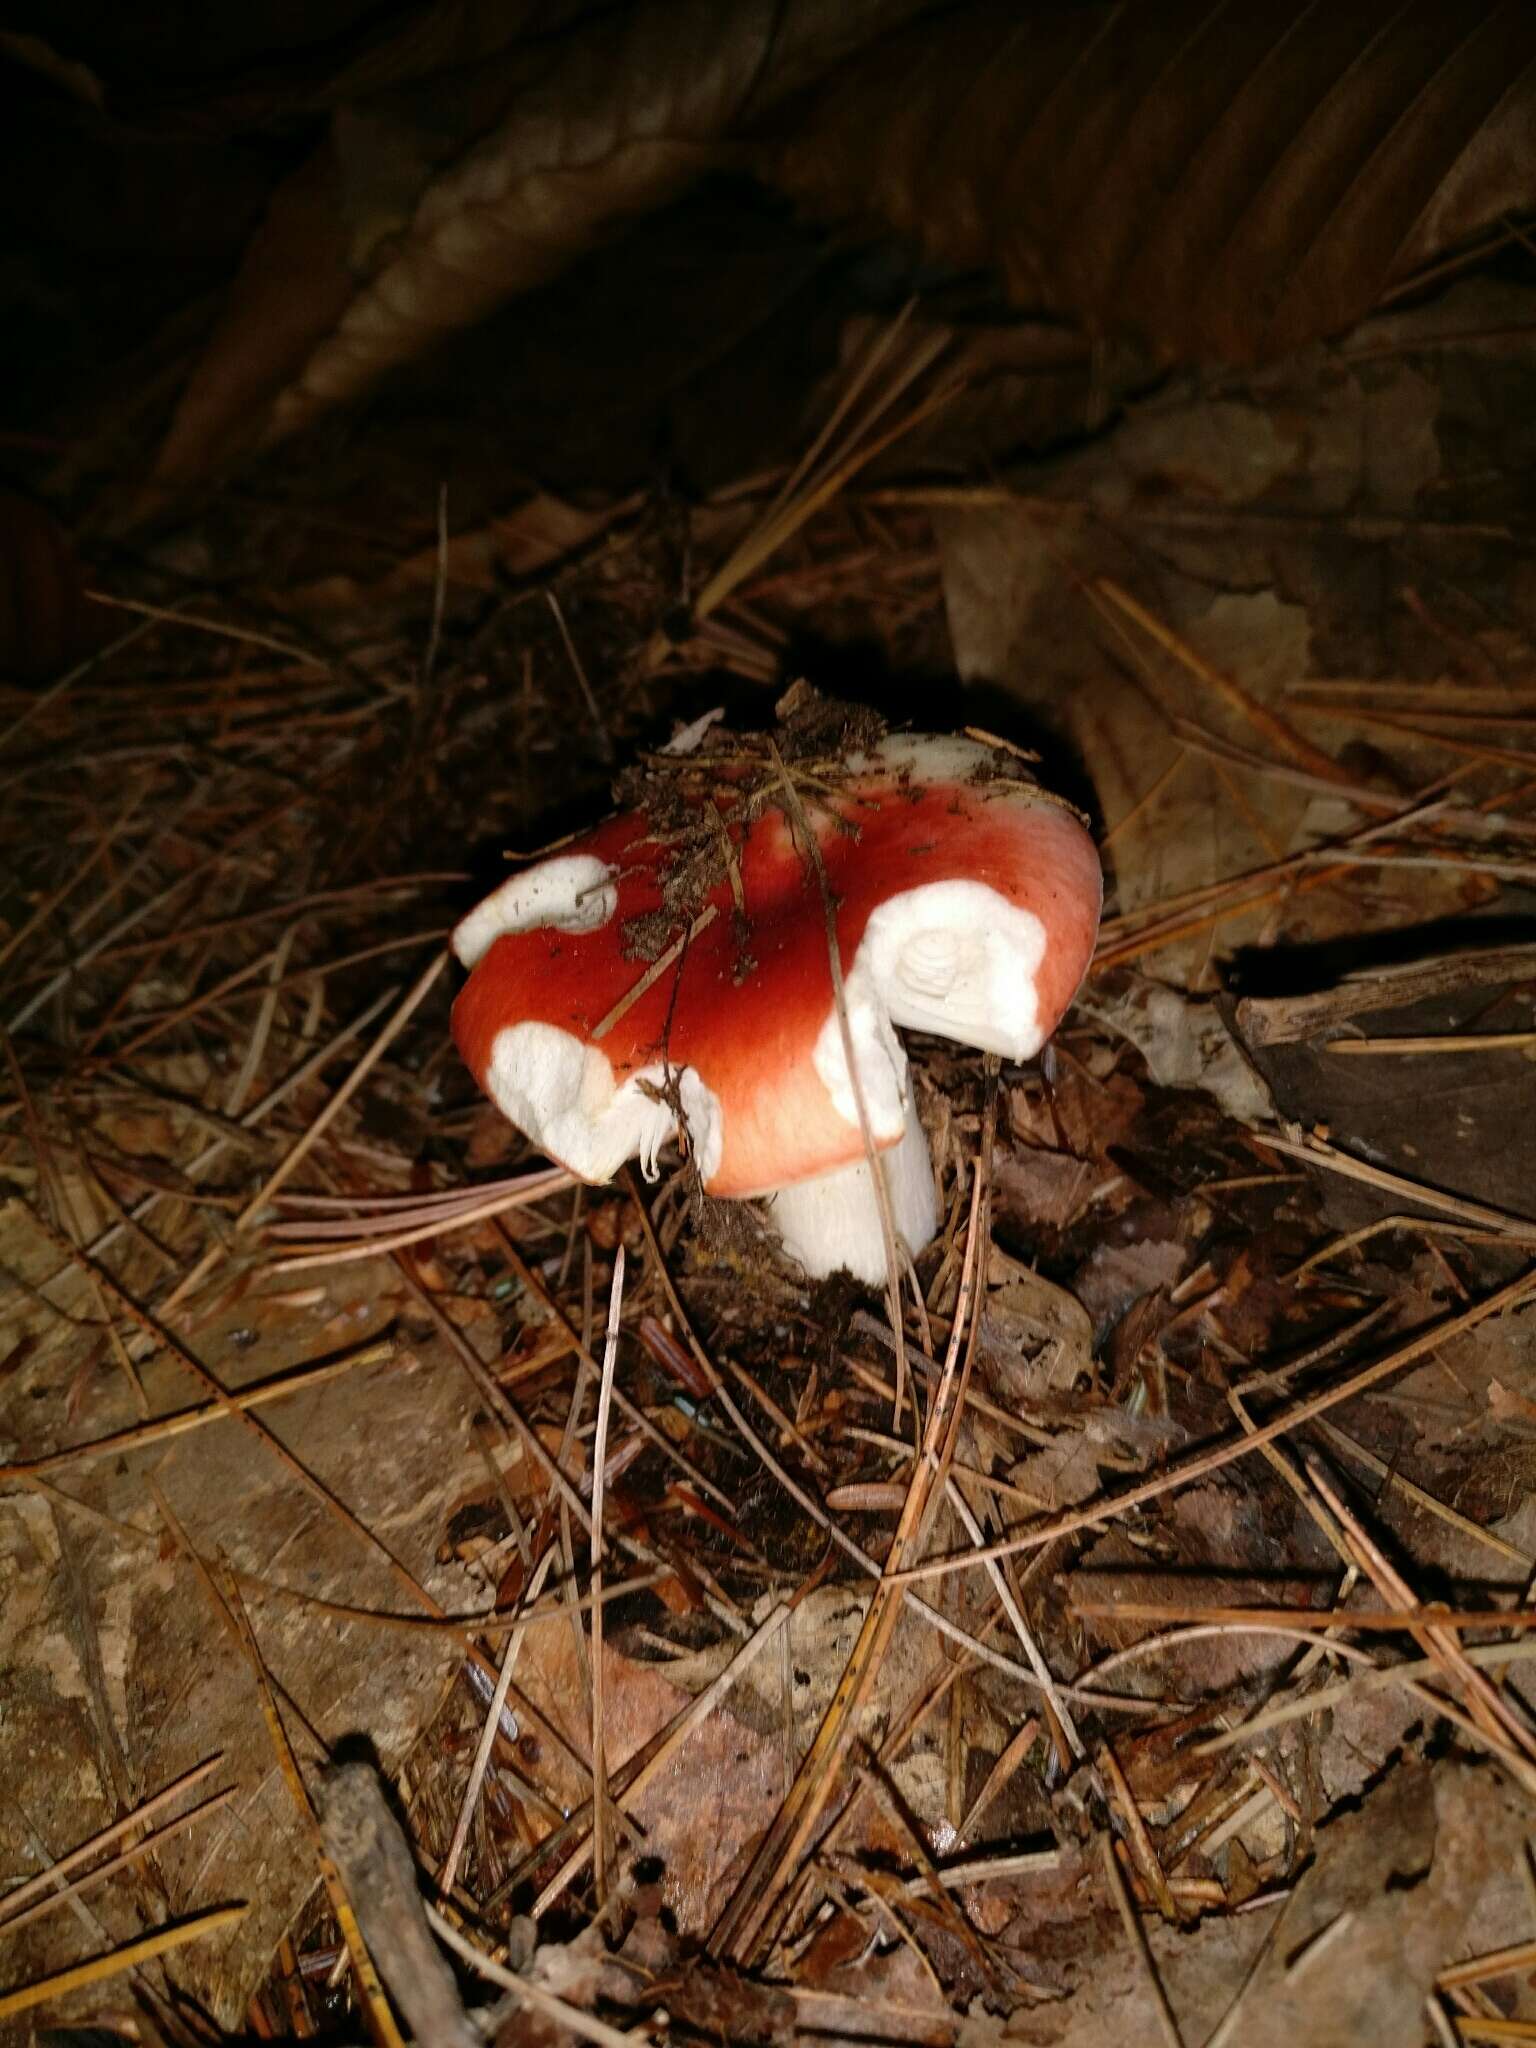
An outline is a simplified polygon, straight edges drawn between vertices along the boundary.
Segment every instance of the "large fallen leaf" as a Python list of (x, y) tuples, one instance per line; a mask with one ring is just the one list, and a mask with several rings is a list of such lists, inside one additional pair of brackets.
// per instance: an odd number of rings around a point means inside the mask
[[(1318, 674), (1442, 678), (1447, 647), (1414, 587), (1453, 579), (1481, 609), (1456, 651), (1459, 662), (1498, 661), (1500, 648), (1481, 639), (1526, 551), (1519, 526), (1487, 518), (1479, 499), (1520, 456), (1521, 435), (1495, 397), (1504, 349), (1521, 350), (1536, 301), (1526, 292), (1468, 284), (1436, 306), (1368, 323), (1346, 350), (1318, 349), (1229, 381), (1217, 392), (1190, 378), (1130, 407), (1112, 433), (1027, 476), (1015, 503), (990, 495), (937, 516), (955, 664), (966, 679), (1000, 685), (1040, 723), (1065, 734), (1086, 769), (1104, 819), (1106, 864), (1118, 883), (1117, 913), (1138, 912), (1249, 873), (1364, 825), (1374, 814), (1354, 807), (1349, 784), (1388, 804), (1464, 762), (1429, 736), (1379, 738), (1369, 707), (1326, 715), (1295, 687)], [(1321, 864), (1270, 878), (1215, 904), (1193, 903), (1148, 948), (1140, 926), (1107, 925), (1101, 962), (1131, 960), (1198, 993), (1216, 983), (1215, 957), (1241, 942), (1315, 941), (1414, 923), (1463, 908), (1490, 887), (1475, 870), (1354, 866), (1330, 883)], [(1354, 743), (1357, 765), (1335, 765), (1345, 743)]]
[[(332, 135), (304, 179), (338, 181), (328, 233), (348, 251), (352, 274), (339, 305), (330, 252), (312, 247), (316, 223), (266, 223), (195, 381), (190, 410), (210, 456), (229, 434), (285, 436), (552, 277), (631, 218), (667, 203), (712, 167), (751, 167), (829, 221), (855, 215), (914, 238), (952, 268), (999, 267), (1017, 301), (1147, 345), (1155, 356), (1247, 359), (1346, 326), (1446, 247), (1530, 203), (1536, 14), (1512, 4), (1372, 0), (1349, 9), (1191, 5), (1134, 10), (1108, 4), (932, 7), (921, 0), (750, 0), (725, 11), (702, 0), (636, 0), (621, 9), (504, 9), (458, 0), (365, 52), (311, 97), (334, 110)], [(196, 445), (184, 417), (175, 426), (161, 470), (181, 476)]]
[[(171, 1969), (176, 1985), (230, 2027), (241, 2025), (249, 1995), (318, 1874), (313, 1846), (277, 1773), (251, 1670), (217, 1620), (198, 1576), (161, 1522), (147, 1482), (154, 1477), (200, 1555), (293, 1593), (266, 1592), (246, 1577), (243, 1596), (272, 1677), (327, 1743), (362, 1732), (394, 1767), (426, 1724), (462, 1651), (452, 1637), (425, 1628), (417, 1638), (309, 1605), (316, 1597), (364, 1610), (421, 1613), (377, 1551), (326, 1513), (283, 1465), (234, 1422), (221, 1417), (196, 1432), (56, 1470), (54, 1495), (9, 1489), (0, 1512), (0, 1724), (5, 1728), (7, 1800), (0, 1801), (0, 1869), (20, 1875), (93, 1835), (136, 1799), (215, 1754), (223, 1759), (212, 1787), (236, 1786), (235, 1802), (160, 1852), (160, 1910), (175, 1918), (215, 1901), (249, 1899), (250, 1911), (228, 1936), (184, 1950)], [(471, 1388), (449, 1352), (432, 1347), (374, 1362), (267, 1407), (268, 1426), (449, 1610), (480, 1606), (485, 1594), (459, 1565), (438, 1555), (451, 1504), (484, 1483)], [(140, 1416), (121, 1375), (80, 1378), (39, 1346), (0, 1381), (0, 1454), (33, 1454), (135, 1425)], [(195, 1333), (196, 1354), (231, 1390), (310, 1361), (316, 1331), (303, 1313), (282, 1322), (247, 1295)], [(107, 1936), (93, 1941), (67, 1911), (46, 1916), (7, 1942), (6, 1982), (41, 1976), (142, 1931), (143, 1897), (121, 1880), (92, 1899)], [(143, 1366), (144, 1389), (157, 1414), (186, 1404), (188, 1380), (163, 1354)], [(389, 1312), (368, 1299), (372, 1283), (351, 1279), (343, 1315), (349, 1342)], [(38, 1272), (36, 1239), (7, 1219), (6, 1266)], [(307, 1766), (315, 1752), (296, 1716), (288, 1724)], [(246, 1340), (257, 1315), (264, 1334), (254, 1349)], [(71, 1411), (71, 1382), (86, 1413)]]
[(1532, 201), (1536, 84), (1536, 11), (1513, 0), (1357, 0), (1347, 7), (1302, 0), (1264, 7), (1196, 0), (1154, 7), (1100, 4), (1009, 7), (976, 0), (891, 34), (824, 81), (773, 150), (770, 175), (820, 214), (878, 216), (954, 267), (1000, 267), (1017, 302), (1080, 317), (1096, 332), (1140, 335), (1169, 359), (1247, 360), (1273, 354), (1349, 325), (1446, 247)]
[(542, 42), (524, 52), (508, 118), (427, 187), (406, 229), (355, 296), (333, 333), (312, 352), (273, 406), (268, 433), (281, 438), (516, 295), (547, 280), (628, 217), (657, 207), (727, 158), (725, 140), (734, 126), (814, 75), (878, 24), (908, 14), (916, 0), (859, 0), (831, 12), (809, 0), (750, 0), (724, 14), (705, 0), (650, 0), (621, 14), (585, 23), (551, 49)]

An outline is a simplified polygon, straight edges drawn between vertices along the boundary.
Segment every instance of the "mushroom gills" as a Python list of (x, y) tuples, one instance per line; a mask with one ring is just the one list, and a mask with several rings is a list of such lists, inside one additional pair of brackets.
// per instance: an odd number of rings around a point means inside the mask
[[(844, 1268), (865, 1284), (878, 1285), (886, 1279), (886, 1257), (879, 1209), (866, 1158), (852, 1164), (778, 1190), (764, 1202), (768, 1217), (790, 1255), (815, 1279)], [(929, 1144), (909, 1094), (902, 1137), (876, 1157), (887, 1189), (897, 1238), (910, 1256), (924, 1248), (936, 1234), (939, 1218)]]

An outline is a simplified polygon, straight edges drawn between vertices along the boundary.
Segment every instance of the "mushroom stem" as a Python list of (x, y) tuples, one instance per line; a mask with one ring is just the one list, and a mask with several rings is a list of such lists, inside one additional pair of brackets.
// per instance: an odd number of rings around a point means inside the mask
[[(861, 1159), (847, 1167), (779, 1189), (765, 1203), (766, 1214), (786, 1249), (814, 1279), (844, 1268), (866, 1284), (877, 1285), (886, 1278), (886, 1259), (880, 1215), (867, 1160)], [(917, 1254), (936, 1234), (939, 1219), (929, 1144), (909, 1094), (904, 1135), (877, 1158), (885, 1180), (897, 1235), (910, 1254)]]

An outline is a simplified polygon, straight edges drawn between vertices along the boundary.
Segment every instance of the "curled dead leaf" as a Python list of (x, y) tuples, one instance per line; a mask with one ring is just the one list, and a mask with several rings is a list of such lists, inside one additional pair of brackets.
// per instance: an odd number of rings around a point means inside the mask
[(769, 174), (802, 202), (827, 215), (876, 215), (949, 265), (1000, 268), (1016, 302), (1081, 318), (1096, 333), (1139, 336), (1167, 359), (1261, 360), (1350, 325), (1448, 247), (1531, 203), (1531, 136), (1536, 127), (1536, 12), (1504, 0), (1370, 0), (1354, 7), (1201, 5), (1004, 7), (979, 0), (911, 24), (827, 79), (769, 156)]

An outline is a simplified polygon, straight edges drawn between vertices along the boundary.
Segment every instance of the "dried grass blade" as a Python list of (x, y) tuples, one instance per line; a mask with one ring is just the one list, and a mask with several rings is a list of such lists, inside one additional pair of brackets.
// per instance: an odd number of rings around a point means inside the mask
[(238, 1220), (241, 1226), (247, 1225), (303, 1160), (358, 1088), (438, 980), (448, 963), (448, 954), (441, 951), (411, 987), (393, 1016), (324, 1108), (245, 1207)]

